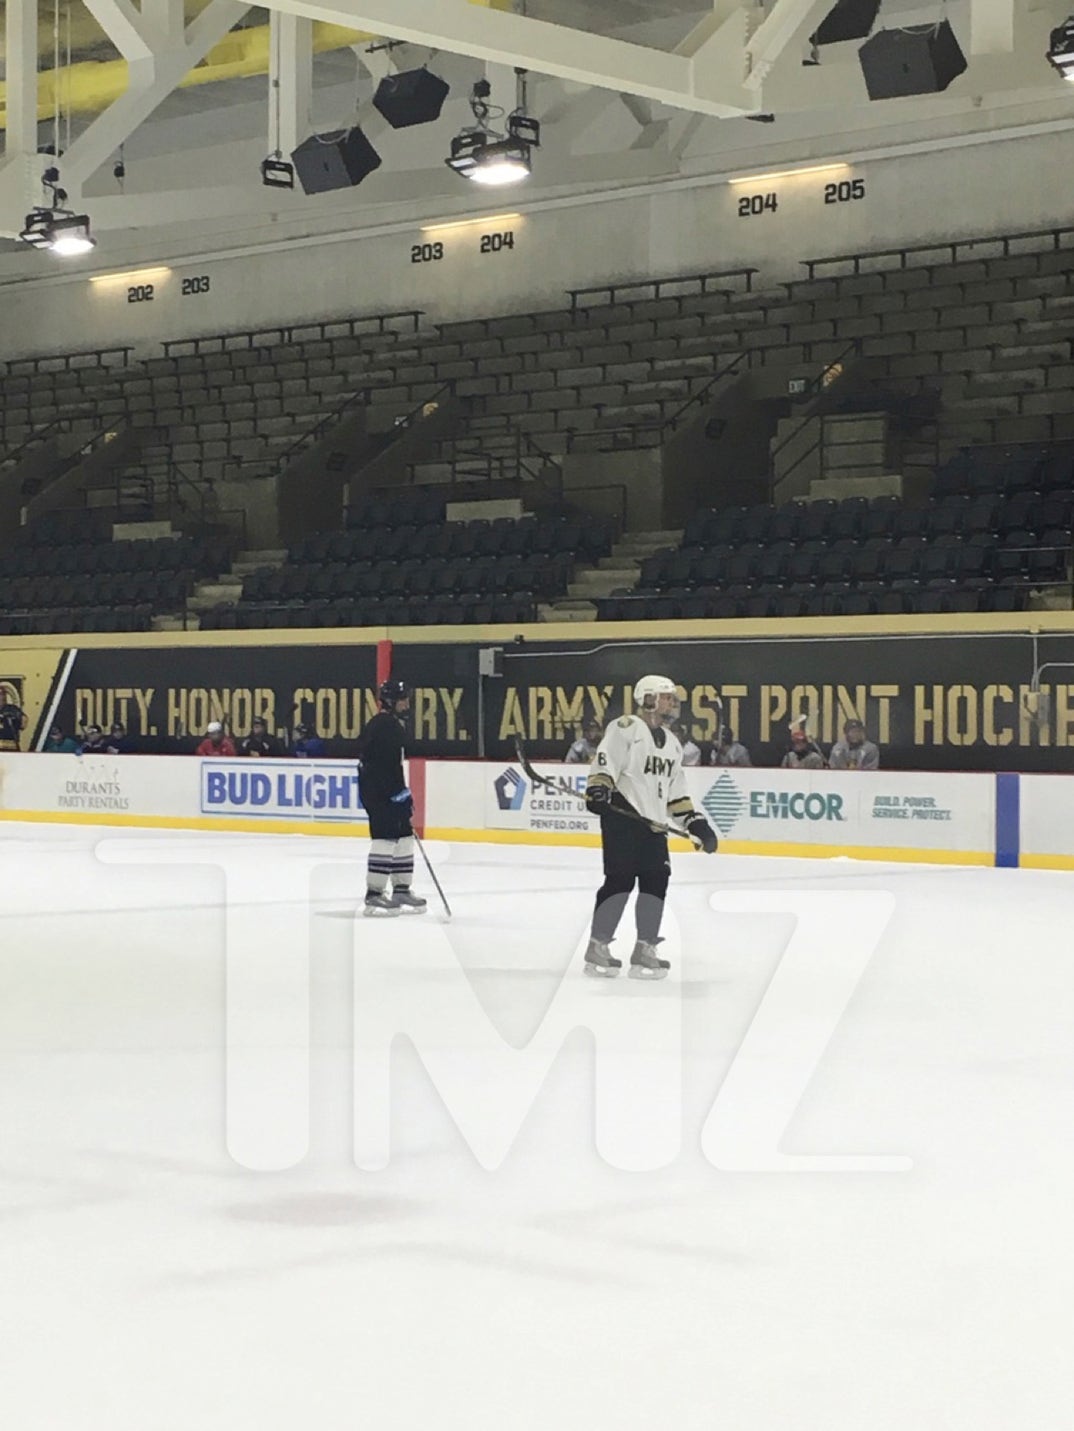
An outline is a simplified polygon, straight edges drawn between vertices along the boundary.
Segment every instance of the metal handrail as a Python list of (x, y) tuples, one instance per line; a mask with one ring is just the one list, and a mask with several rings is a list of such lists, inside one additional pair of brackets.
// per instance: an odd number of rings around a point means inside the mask
[[(1074, 233), (1074, 226), (1057, 226), (1004, 235), (989, 235), (966, 239), (944, 240), (848, 254), (843, 254), (801, 261), (808, 271), (808, 282), (814, 279), (816, 269), (825, 265), (839, 263), (853, 263), (852, 275), (860, 275), (862, 261), (899, 257), (898, 269), (907, 269), (906, 255), (918, 253), (948, 253), (950, 263), (957, 263), (959, 249), (976, 247), (987, 244), (999, 244), (1002, 248), (1002, 257), (1010, 257), (1010, 243), (1045, 237), (1051, 238), (1053, 251), (1063, 248), (1059, 240), (1062, 235)], [(893, 271), (889, 268), (872, 270), (878, 272)], [(837, 277), (850, 275), (833, 275)]]
[(702, 296), (706, 294), (709, 280), (745, 277), (745, 292), (752, 293), (752, 278), (759, 270), (755, 267), (738, 267), (730, 270), (618, 281), (576, 289), (566, 290), (571, 297), (571, 313), (579, 311), (578, 297), (596, 294), (608, 294), (611, 304), (616, 304), (615, 293), (626, 290), (651, 288), (653, 300), (659, 300), (661, 288), (670, 285), (690, 283), (700, 283)]
[(278, 456), (276, 464), (280, 472), (293, 456), (301, 450), (315, 443), (321, 434), (341, 421), (344, 415), (364, 397), (367, 407), (371, 389), (367, 387), (357, 390), (328, 412), (322, 420), (302, 434)]
[[(806, 398), (812, 399), (818, 396), (825, 386), (825, 379), (832, 370), (840, 366), (847, 355), (860, 353), (861, 339), (853, 339), (837, 356), (826, 364), (821, 373), (807, 385)], [(823, 415), (809, 412), (800, 423), (775, 446), (770, 450), (769, 461), (774, 483), (775, 463), (778, 455), (805, 430), (808, 425)], [(822, 433), (813, 445), (800, 455), (786, 473), (781, 474), (784, 478), (792, 472), (821, 445), (823, 438)]]
[[(669, 416), (597, 430), (601, 436), (613, 436), (624, 433), (655, 432), (660, 434), (662, 440), (665, 433), (672, 432), (677, 428), (684, 414), (696, 403), (703, 403), (717, 385), (734, 372), (745, 358), (748, 367), (752, 367), (753, 354), (759, 349), (750, 348), (741, 350), (726, 364), (709, 377), (698, 391), (694, 393)], [(575, 438), (590, 437), (594, 433), (572, 430), (568, 436), (568, 452), (573, 451)]]
[[(259, 329), (228, 332), (183, 339), (165, 340), (162, 344), (165, 357), (197, 356), (204, 352), (242, 351), (264, 346), (255, 339), (275, 338), (282, 343), (313, 341), (329, 341), (329, 330), (339, 327), (347, 328), (349, 337), (355, 337), (357, 327), (362, 324), (375, 324), (378, 335), (392, 330), (386, 326), (393, 319), (411, 319), (412, 331), (417, 332), (424, 310), (411, 309), (378, 314), (353, 315), (349, 317), (326, 319), (319, 322), (305, 322)], [(309, 337), (297, 336), (309, 333)]]
[[(129, 356), (133, 349), (130, 345), (54, 354), (47, 354), (30, 357), (9, 359), (4, 364), (8, 376), (21, 376), (28, 375), (20, 370), (23, 365), (29, 365), (29, 374), (51, 371), (72, 372), (72, 364), (79, 358), (94, 357), (99, 360), (96, 364), (76, 365), (86, 370), (108, 368), (114, 365), (100, 360), (111, 355), (120, 355), (122, 362), (116, 366), (127, 366)], [(50, 370), (41, 366), (47, 363), (62, 365)]]
[(14, 464), (25, 450), (43, 440), (54, 429), (80, 418), (94, 416), (96, 408), (87, 408), (79, 411), (59, 415), (39, 427), (33, 428), (28, 436), (15, 447), (0, 455), (0, 467), (9, 464)]
[(248, 458), (228, 458), (226, 465), (229, 469), (259, 469), (253, 475), (266, 478), (278, 477), (297, 454), (312, 445), (325, 432), (342, 420), (346, 413), (362, 399), (368, 400), (372, 388), (363, 387), (350, 394), (334, 407), (313, 427), (303, 433), (281, 453), (269, 456)]

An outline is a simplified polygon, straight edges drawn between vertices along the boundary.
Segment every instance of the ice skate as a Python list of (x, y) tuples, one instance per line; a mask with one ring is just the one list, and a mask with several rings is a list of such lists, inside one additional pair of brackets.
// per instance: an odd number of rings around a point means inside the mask
[(591, 938), (584, 957), (585, 961), (584, 968), (587, 975), (598, 977), (615, 978), (622, 966), (622, 961), (612, 956), (609, 943)]
[(374, 891), (367, 891), (363, 912), (366, 917), (396, 917), (401, 911), (385, 893)]
[(427, 910), (427, 901), (423, 898), (414, 894), (410, 888), (395, 888), (391, 897), (391, 903), (396, 910), (404, 914), (424, 914)]
[(637, 979), (659, 980), (667, 976), (670, 968), (670, 961), (659, 958), (656, 952), (656, 944), (659, 940), (654, 943), (638, 940), (631, 957), (629, 977)]

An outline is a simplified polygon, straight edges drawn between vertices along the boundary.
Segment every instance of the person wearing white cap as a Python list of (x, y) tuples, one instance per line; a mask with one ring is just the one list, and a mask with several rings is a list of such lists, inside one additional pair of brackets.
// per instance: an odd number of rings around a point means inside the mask
[(225, 734), (223, 726), (219, 721), (212, 721), (207, 724), (205, 737), (197, 747), (195, 754), (202, 757), (232, 758), (236, 756), (236, 748), (231, 738)]
[(683, 767), (683, 748), (673, 729), (680, 712), (676, 685), (665, 676), (645, 676), (636, 683), (633, 694), (639, 713), (622, 717), (607, 728), (592, 764), (586, 790), (587, 808), (600, 816), (604, 879), (596, 898), (589, 943), (583, 960), (586, 974), (615, 978), (623, 963), (611, 954), (610, 945), (631, 892), (637, 884), (636, 922), (637, 939), (630, 963), (629, 978), (658, 980), (666, 977), (671, 963), (656, 954), (670, 867), (667, 834), (668, 815), (680, 822), (695, 845), (710, 854), (717, 850), (717, 835), (702, 813), (696, 810), (688, 792)]

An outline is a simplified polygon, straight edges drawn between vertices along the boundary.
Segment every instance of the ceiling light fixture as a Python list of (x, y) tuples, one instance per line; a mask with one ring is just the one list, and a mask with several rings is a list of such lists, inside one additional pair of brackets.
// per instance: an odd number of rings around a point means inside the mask
[(530, 177), (532, 170), (532, 151), (540, 146), (540, 123), (526, 114), (526, 71), (519, 69), (516, 109), (507, 117), (506, 134), (493, 129), (489, 121), (503, 111), (494, 112), (488, 101), (492, 89), (486, 78), (475, 83), (470, 100), (475, 122), (452, 140), (450, 157), (446, 161), (447, 165), (460, 176), (486, 186), (503, 186), (516, 184)]
[(22, 241), (35, 248), (49, 251), (63, 257), (79, 256), (89, 252), (97, 245), (91, 234), (88, 215), (76, 215), (68, 210), (37, 208), (27, 215), (19, 236)]
[(1046, 58), (1062, 77), (1069, 81), (1074, 81), (1074, 15), (1051, 32)]

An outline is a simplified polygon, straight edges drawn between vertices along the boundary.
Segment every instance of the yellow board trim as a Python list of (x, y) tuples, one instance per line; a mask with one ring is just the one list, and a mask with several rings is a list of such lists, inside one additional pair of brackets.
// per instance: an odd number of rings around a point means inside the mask
[(1074, 856), (1057, 854), (1028, 854), (1020, 851), (1019, 858), (1019, 868), (1067, 871), (1074, 870)]
[[(910, 850), (900, 847), (875, 847), (722, 840), (720, 846), (721, 853), (739, 855), (759, 855), (821, 859), (840, 857), (885, 862), (988, 866), (994, 865), (994, 854), (989, 851)], [(481, 830), (452, 827), (430, 827), (425, 830), (425, 839), (460, 842), (600, 848), (599, 834), (511, 830)], [(688, 840), (671, 839), (668, 846), (674, 851), (689, 852), (695, 848)]]
[[(341, 838), (365, 837), (369, 829), (365, 823), (348, 824), (288, 821), (283, 819), (244, 819), (240, 817), (181, 817), (112, 813), (0, 810), (0, 822), (60, 824), (231, 833), (261, 833)], [(730, 840), (722, 842), (720, 848), (726, 854), (818, 859), (845, 858), (883, 862), (986, 866), (995, 864), (992, 852), (972, 851), (911, 850), (898, 847), (872, 847)], [(425, 839), (462, 843), (600, 848), (600, 834), (434, 827), (425, 830)], [(1053, 869), (1074, 869), (1074, 856), (1022, 856), (1022, 867)], [(673, 838), (668, 843), (673, 851), (685, 853), (695, 849), (688, 840)]]
[(289, 835), (314, 835), (320, 837), (359, 837), (368, 835), (368, 825), (364, 822), (349, 824), (277, 819), (244, 819), (240, 817), (185, 817), (107, 812), (4, 810), (0, 812), (0, 821), (19, 823), (70, 824), (74, 825), (238, 833), (267, 833)]
[(245, 646), (276, 647), (371, 645), (384, 638), (403, 644), (509, 643), (517, 636), (546, 643), (563, 641), (609, 645), (621, 640), (760, 639), (795, 637), (866, 637), (876, 635), (969, 635), (1063, 633), (1074, 631), (1074, 611), (1023, 612), (869, 617), (821, 617), (569, 623), (563, 622), (478, 626), (299, 628), (254, 630), (123, 633), (63, 633), (0, 637), (0, 650), (110, 649), (114, 650), (207, 648)]

